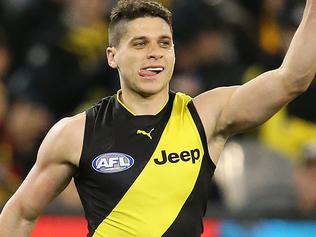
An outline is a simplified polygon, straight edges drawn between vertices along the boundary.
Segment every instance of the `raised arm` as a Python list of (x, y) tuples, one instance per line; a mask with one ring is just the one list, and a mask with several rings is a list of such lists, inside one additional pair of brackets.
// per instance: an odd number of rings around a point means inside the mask
[(55, 125), (46, 136), (39, 150), (37, 160), (34, 166), (20, 187), (7, 203), (2, 211), (0, 218), (0, 237), (14, 237), (12, 236), (26, 237), (30, 235), (36, 221), (43, 210), (53, 198), (57, 196), (67, 185), (70, 181), (76, 170), (78, 164), (82, 146), (83, 128), (84, 121), (83, 114), (76, 117), (62, 120)]
[(215, 150), (215, 163), (218, 157), (217, 146), (221, 148), (229, 135), (254, 127), (263, 123), (278, 111), (281, 107), (285, 105), (307, 89), (311, 83), (315, 75), (316, 69), (316, 0), (307, 0), (303, 18), (293, 38), (287, 53), (282, 64), (278, 69), (264, 73), (256, 78), (241, 86), (223, 88), (219, 88), (202, 94), (194, 99), (194, 102), (200, 115), (209, 139), (210, 150)]

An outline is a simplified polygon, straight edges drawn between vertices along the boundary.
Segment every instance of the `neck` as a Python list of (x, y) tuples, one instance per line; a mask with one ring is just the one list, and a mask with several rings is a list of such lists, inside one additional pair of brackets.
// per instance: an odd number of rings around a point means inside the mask
[(132, 114), (137, 115), (155, 115), (159, 113), (165, 105), (167, 102), (169, 98), (168, 90), (165, 90), (156, 94), (149, 96), (143, 96), (140, 94), (132, 92), (127, 90), (121, 89), (118, 93), (118, 97), (119, 99), (123, 104)]

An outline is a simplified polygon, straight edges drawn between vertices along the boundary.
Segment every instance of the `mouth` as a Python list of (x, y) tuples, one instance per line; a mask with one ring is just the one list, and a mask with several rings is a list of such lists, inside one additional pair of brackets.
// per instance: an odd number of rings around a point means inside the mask
[(159, 74), (164, 71), (164, 67), (160, 66), (149, 66), (151, 67), (146, 67), (139, 70), (139, 75), (142, 77), (150, 77), (155, 76)]

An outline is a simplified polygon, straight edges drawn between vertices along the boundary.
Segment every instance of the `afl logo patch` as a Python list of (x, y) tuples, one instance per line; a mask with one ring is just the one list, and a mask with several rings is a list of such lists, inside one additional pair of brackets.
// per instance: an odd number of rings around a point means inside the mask
[(134, 159), (130, 156), (126, 154), (120, 153), (106, 153), (101, 155), (100, 155), (93, 160), (92, 162), (92, 166), (95, 171), (102, 173), (115, 173), (124, 171), (132, 167), (134, 163)]

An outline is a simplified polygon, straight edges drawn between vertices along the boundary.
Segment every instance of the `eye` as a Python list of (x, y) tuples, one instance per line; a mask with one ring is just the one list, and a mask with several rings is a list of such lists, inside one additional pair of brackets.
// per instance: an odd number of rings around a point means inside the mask
[(136, 48), (144, 48), (146, 44), (146, 42), (144, 41), (137, 41), (133, 43), (133, 46)]
[(171, 43), (170, 40), (161, 40), (159, 44), (160, 44), (161, 47), (166, 48), (170, 47)]

